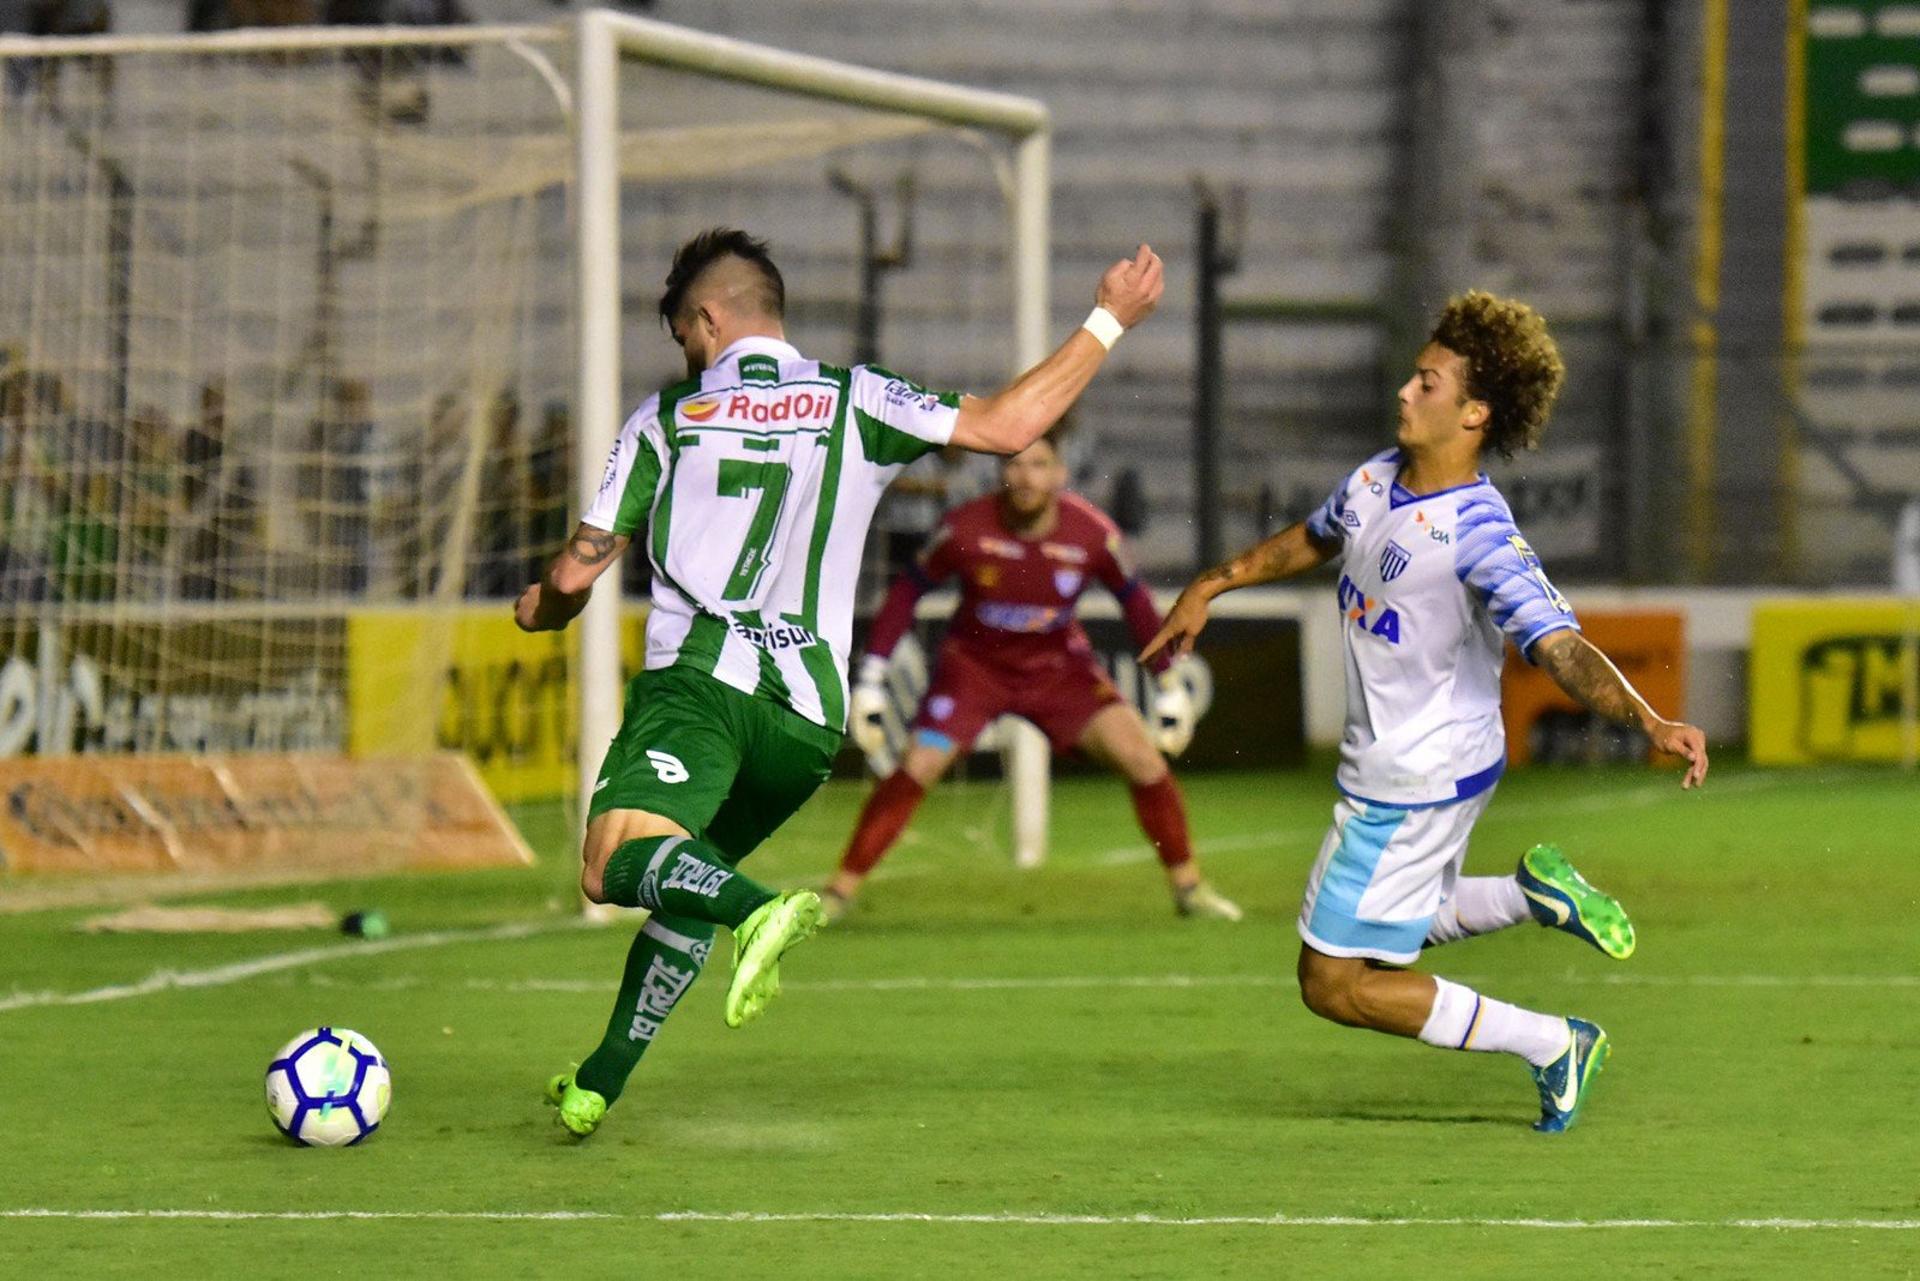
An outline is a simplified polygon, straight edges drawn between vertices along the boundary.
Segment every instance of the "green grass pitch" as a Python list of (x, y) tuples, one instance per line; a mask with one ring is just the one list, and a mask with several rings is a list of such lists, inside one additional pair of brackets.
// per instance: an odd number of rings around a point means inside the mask
[[(1476, 833), (1468, 871), (1504, 872), (1529, 842), (1551, 838), (1636, 915), (1640, 952), (1616, 965), (1565, 936), (1527, 926), (1430, 955), (1430, 967), (1512, 1001), (1600, 1020), (1617, 1050), (1578, 1129), (1558, 1139), (1529, 1132), (1537, 1101), (1521, 1065), (1503, 1056), (1454, 1054), (1323, 1024), (1300, 1008), (1292, 980), (1298, 895), (1333, 799), (1325, 762), (1298, 774), (1187, 778), (1187, 799), (1210, 877), (1250, 909), (1242, 926), (1176, 921), (1117, 784), (1069, 778), (1054, 793), (1054, 859), (1040, 872), (1016, 873), (995, 853), (1004, 794), (981, 782), (936, 791), (855, 917), (789, 956), (786, 995), (746, 1030), (723, 1028), (724, 954), (679, 1010), (597, 1137), (572, 1143), (537, 1097), (544, 1078), (591, 1048), (605, 1019), (630, 929), (573, 926), (571, 844), (556, 812), (519, 815), (544, 858), (537, 869), (226, 895), (229, 904), (320, 897), (339, 907), (381, 905), (397, 925), (385, 951), (314, 933), (192, 937), (79, 936), (76, 910), (0, 916), (0, 1270), (9, 1276), (1116, 1277), (1516, 1275), (1552, 1272), (1630, 1277), (1907, 1276), (1920, 1269), (1920, 1183), (1915, 1182), (1920, 1038), (1920, 788), (1910, 775), (1861, 769), (1777, 774), (1723, 766), (1698, 795), (1645, 771), (1528, 771), (1509, 778)], [(273, 1134), (260, 1097), (265, 1060), (288, 1035), (326, 1021), (370, 1035), (392, 1061), (396, 1101), (381, 1134), (356, 1151), (296, 1150)], [(864, 792), (834, 783), (748, 865), (762, 880), (813, 884), (836, 856)]]

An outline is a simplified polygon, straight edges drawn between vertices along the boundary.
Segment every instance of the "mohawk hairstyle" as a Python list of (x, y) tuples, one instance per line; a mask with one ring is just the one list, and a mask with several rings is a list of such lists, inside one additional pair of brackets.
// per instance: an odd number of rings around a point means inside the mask
[(706, 268), (726, 257), (738, 258), (756, 268), (762, 280), (762, 288), (756, 291), (756, 301), (764, 312), (777, 318), (784, 317), (785, 291), (783, 276), (770, 257), (768, 243), (736, 228), (713, 227), (696, 235), (677, 250), (668, 273), (658, 309), (662, 322), (670, 327), (684, 308), (691, 285)]
[(1462, 357), (1466, 367), (1465, 389), (1468, 397), (1486, 402), (1491, 413), (1484, 440), (1504, 458), (1511, 458), (1516, 448), (1537, 450), (1564, 377), (1565, 367), (1543, 317), (1527, 304), (1476, 290), (1451, 298), (1428, 340)]

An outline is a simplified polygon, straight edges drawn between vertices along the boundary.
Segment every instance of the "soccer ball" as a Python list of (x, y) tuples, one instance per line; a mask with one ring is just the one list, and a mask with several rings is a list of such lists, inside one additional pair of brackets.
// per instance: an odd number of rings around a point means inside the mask
[(360, 1143), (378, 1128), (390, 1103), (391, 1083), (387, 1062), (370, 1040), (355, 1031), (324, 1026), (300, 1033), (279, 1050), (267, 1068), (265, 1083), (267, 1107), (277, 1129), (302, 1146), (340, 1146)]

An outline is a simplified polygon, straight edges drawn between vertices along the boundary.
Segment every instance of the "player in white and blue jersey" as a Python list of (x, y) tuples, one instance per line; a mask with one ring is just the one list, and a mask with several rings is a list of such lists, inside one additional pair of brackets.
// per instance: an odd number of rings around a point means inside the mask
[(1209, 600), (1226, 590), (1294, 575), (1340, 558), (1337, 599), (1344, 623), (1348, 711), (1336, 782), (1341, 794), (1306, 890), (1300, 916), (1299, 980), (1305, 1005), (1328, 1020), (1419, 1039), (1442, 1048), (1513, 1053), (1529, 1061), (1542, 1104), (1537, 1129), (1555, 1133), (1571, 1125), (1610, 1047), (1605, 1033), (1589, 1020), (1531, 1012), (1405, 967), (1431, 946), (1534, 920), (1572, 933), (1617, 960), (1634, 951), (1634, 928), (1617, 901), (1588, 884), (1553, 845), (1533, 846), (1510, 877), (1462, 877), (1460, 872), (1472, 825), (1491, 799), (1506, 761), (1499, 679), (1506, 641), (1597, 715), (1644, 730), (1656, 749), (1685, 758), (1684, 789), (1701, 783), (1709, 765), (1701, 730), (1657, 715), (1602, 653), (1582, 636), (1572, 607), (1548, 579), (1501, 495), (1479, 466), (1484, 453), (1537, 448), (1565, 371), (1542, 317), (1524, 304), (1475, 291), (1450, 301), (1399, 394), (1398, 448), (1375, 455), (1353, 471), (1312, 515), (1189, 584), (1143, 659), (1167, 647), (1184, 654), (1206, 624)]

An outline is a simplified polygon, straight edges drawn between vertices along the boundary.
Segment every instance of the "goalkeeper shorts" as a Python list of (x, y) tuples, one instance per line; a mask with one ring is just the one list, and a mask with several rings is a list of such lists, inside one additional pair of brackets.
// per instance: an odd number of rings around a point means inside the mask
[(1047, 736), (1055, 752), (1071, 751), (1092, 718), (1122, 697), (1107, 675), (1092, 659), (1071, 654), (1041, 666), (1011, 672), (981, 661), (961, 646), (951, 643), (942, 645), (933, 677), (914, 722), (914, 736), (921, 741), (932, 741), (964, 753), (988, 723), (1006, 713), (1029, 720)]

